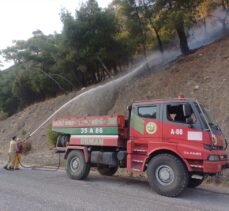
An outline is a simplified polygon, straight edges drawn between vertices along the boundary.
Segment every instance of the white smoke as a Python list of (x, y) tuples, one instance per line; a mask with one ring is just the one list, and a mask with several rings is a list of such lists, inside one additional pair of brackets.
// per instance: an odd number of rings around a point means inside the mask
[(209, 44), (229, 34), (229, 24), (228, 26), (229, 19), (229, 11), (226, 11), (220, 8), (213, 11), (207, 19), (206, 17), (205, 24), (202, 22), (199, 23), (189, 31), (189, 46), (193, 49)]

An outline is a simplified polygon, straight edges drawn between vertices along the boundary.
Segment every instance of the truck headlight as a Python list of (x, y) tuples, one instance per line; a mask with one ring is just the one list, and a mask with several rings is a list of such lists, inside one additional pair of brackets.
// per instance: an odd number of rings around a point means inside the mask
[(220, 157), (217, 155), (209, 155), (208, 158), (209, 161), (220, 161)]

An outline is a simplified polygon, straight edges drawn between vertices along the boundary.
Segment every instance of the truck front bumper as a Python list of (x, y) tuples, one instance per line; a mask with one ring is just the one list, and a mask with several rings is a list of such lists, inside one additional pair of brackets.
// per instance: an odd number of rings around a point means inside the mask
[(229, 164), (228, 161), (219, 161), (215, 162), (211, 161), (204, 161), (203, 164), (203, 172), (206, 173), (212, 173), (210, 174), (218, 173), (227, 168), (229, 168)]

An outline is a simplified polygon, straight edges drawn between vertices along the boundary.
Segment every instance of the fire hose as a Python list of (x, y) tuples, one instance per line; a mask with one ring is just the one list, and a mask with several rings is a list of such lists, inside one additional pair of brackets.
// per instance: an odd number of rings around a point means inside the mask
[[(56, 171), (60, 168), (61, 162), (61, 156), (59, 152), (58, 155), (59, 153), (58, 160), (58, 165), (56, 167), (52, 168), (51, 168), (47, 166), (41, 166), (43, 165), (37, 166), (28, 166), (22, 163), (20, 159), (19, 158), (19, 163), (22, 168), (30, 169), (34, 170), (47, 171)], [(30, 135), (22, 142), (24, 143), (32, 136)]]
[(19, 162), (19, 163), (21, 167), (28, 169), (36, 170), (45, 171), (55, 171), (59, 170), (61, 163), (60, 153), (59, 152), (58, 161), (58, 165), (56, 167), (52, 168), (51, 168), (47, 166), (41, 166), (43, 165), (37, 166), (27, 166), (22, 163), (20, 159)]

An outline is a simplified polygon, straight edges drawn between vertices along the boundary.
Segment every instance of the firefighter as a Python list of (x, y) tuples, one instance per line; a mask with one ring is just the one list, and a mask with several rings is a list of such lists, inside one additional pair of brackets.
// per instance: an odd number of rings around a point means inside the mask
[(22, 143), (20, 138), (17, 138), (16, 141), (16, 153), (14, 159), (14, 166), (13, 164), (14, 170), (19, 170), (19, 166), (21, 158), (21, 154), (23, 149), (22, 147)]
[(8, 160), (4, 167), (4, 169), (9, 170), (13, 170), (14, 168), (14, 160), (16, 153), (16, 139), (17, 137), (15, 136), (14, 135), (10, 141), (10, 143), (8, 153)]

